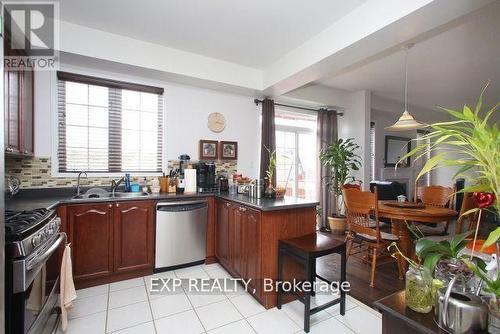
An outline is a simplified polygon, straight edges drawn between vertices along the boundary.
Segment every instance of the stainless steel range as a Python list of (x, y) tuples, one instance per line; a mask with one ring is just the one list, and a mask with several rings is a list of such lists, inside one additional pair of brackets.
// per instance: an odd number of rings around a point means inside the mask
[(31, 211), (14, 212), (5, 211), (5, 259), (6, 273), (5, 277), (6, 305), (6, 333), (49, 333), (57, 323), (59, 312), (57, 305), (59, 286), (60, 257), (65, 241), (65, 235), (59, 232), (61, 221), (54, 210), (38, 209)]

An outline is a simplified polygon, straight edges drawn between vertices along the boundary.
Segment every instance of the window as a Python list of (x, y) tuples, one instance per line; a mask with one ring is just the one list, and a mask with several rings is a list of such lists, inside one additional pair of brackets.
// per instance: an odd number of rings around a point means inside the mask
[(370, 122), (370, 181), (371, 181), (375, 180), (376, 176), (376, 155), (375, 157), (376, 151), (376, 139), (375, 124), (374, 122)]
[(163, 89), (154, 87), (125, 83), (62, 72), (58, 72), (58, 153), (58, 170), (62, 173), (84, 171), (100, 173), (123, 172), (162, 172), (163, 116)]
[(316, 146), (316, 115), (294, 113), (280, 110), (276, 110), (275, 123), (276, 121), (276, 143), (277, 165), (276, 169), (277, 185), (282, 187), (286, 187), (286, 195), (302, 198), (316, 198), (316, 161), (317, 157)]

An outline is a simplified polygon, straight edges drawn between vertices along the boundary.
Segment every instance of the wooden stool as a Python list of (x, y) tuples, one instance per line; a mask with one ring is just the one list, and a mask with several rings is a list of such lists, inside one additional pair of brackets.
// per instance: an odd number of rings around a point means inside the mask
[[(278, 282), (283, 282), (283, 268), (284, 256), (288, 255), (303, 264), (305, 268), (306, 278), (312, 285), (317, 277), (331, 285), (335, 285), (340, 291), (340, 298), (311, 309), (310, 297), (314, 295), (314, 291), (304, 289), (304, 291), (302, 295), (297, 292), (293, 291), (299, 298), (305, 307), (304, 316), (304, 331), (309, 333), (310, 327), (310, 316), (313, 314), (340, 303), (340, 314), (345, 316), (345, 302), (346, 294), (341, 287), (342, 283), (346, 281), (346, 242), (335, 240), (331, 235), (319, 232), (301, 237), (284, 240), (279, 240), (278, 249), (279, 247), (278, 258)], [(341, 255), (341, 276), (339, 282), (331, 282), (316, 274), (316, 258), (327, 255), (337, 253)], [(283, 294), (282, 285), (278, 283), (277, 294), (277, 308), (281, 310)]]

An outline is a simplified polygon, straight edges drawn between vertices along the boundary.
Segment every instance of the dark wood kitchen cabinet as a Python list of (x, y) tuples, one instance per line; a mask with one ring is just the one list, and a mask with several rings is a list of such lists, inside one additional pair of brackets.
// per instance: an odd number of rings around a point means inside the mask
[(216, 201), (216, 208), (217, 206), (216, 215), (217, 215), (215, 233), (215, 254), (219, 261), (228, 266), (230, 262), (229, 249), (229, 218), (233, 210), (233, 206), (231, 203), (224, 201)]
[(153, 256), (154, 250), (154, 208), (149, 201), (136, 201), (132, 202), (122, 202), (114, 204), (114, 256), (115, 272), (131, 271), (152, 268), (154, 259)]
[(18, 154), (32, 156), (34, 152), (34, 75), (33, 71), (4, 71), (4, 114), (5, 152), (9, 154)]
[(66, 206), (62, 228), (68, 235), (68, 240), (72, 245), (73, 274), (76, 285), (80, 288), (151, 274), (154, 263), (154, 202), (146, 200), (140, 201), (123, 201), (107, 203), (94, 203), (70, 205)]
[(216, 255), (219, 260), (233, 276), (251, 280), (249, 293), (256, 289), (256, 293), (260, 292), (259, 285), (261, 275), (260, 218), (260, 211), (254, 210), (245, 206), (234, 204), (224, 201), (217, 201), (216, 240)]
[(83, 204), (79, 205), (72, 205), (67, 207), (67, 234), (72, 246), (72, 253), (73, 275), (76, 282), (83, 280), (101, 277), (110, 275), (113, 271), (113, 211), (112, 204)]

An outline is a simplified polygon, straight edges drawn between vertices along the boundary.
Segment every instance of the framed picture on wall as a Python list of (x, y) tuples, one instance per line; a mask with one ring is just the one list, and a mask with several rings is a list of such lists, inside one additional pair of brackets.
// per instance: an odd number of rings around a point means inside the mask
[(219, 143), (218, 141), (206, 140), (200, 140), (199, 145), (199, 160), (217, 160), (219, 155), (218, 150)]
[(220, 141), (219, 148), (219, 159), (222, 160), (237, 160), (238, 152), (238, 146), (237, 142), (233, 141)]

